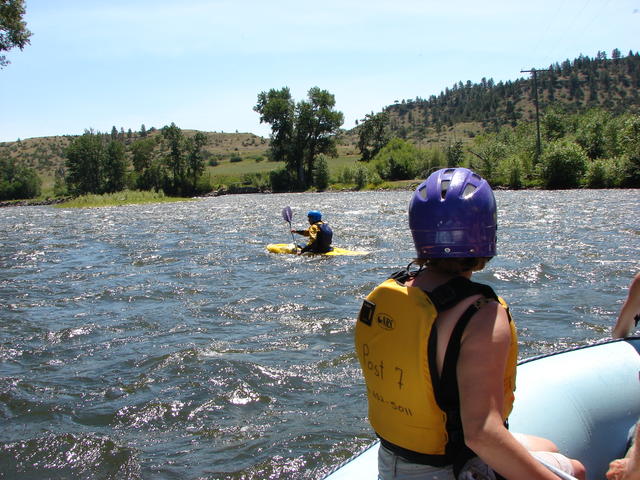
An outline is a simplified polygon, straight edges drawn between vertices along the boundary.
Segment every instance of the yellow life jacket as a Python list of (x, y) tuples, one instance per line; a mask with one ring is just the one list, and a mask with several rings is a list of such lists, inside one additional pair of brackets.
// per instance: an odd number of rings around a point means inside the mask
[[(355, 329), (355, 346), (366, 383), (370, 423), (384, 445), (415, 462), (438, 466), (451, 464), (464, 447), (456, 374), (456, 367), (462, 334), (467, 323), (479, 307), (472, 305), (458, 321), (447, 347), (442, 373), (438, 375), (436, 360), (436, 331), (433, 327), (439, 311), (443, 311), (455, 305), (465, 298), (480, 293), (485, 297), (499, 300), (506, 309), (506, 303), (495, 295), (491, 287), (458, 277), (428, 293), (419, 288), (403, 285), (410, 274), (402, 272), (376, 287), (364, 300)], [(509, 316), (512, 331), (510, 352), (505, 373), (503, 418), (505, 422), (513, 406), (517, 357), (517, 338), (514, 324)]]

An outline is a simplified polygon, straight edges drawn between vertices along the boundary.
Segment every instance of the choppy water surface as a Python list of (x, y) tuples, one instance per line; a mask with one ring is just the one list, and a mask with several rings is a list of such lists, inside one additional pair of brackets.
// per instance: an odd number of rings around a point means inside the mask
[[(244, 195), (210, 198), (176, 204), (72, 210), (38, 206), (0, 209), (0, 479), (317, 479), (374, 437), (366, 421), (366, 400), (352, 345), (352, 326), (363, 297), (390, 272), (409, 263), (413, 252), (405, 220), (410, 192)], [(508, 300), (519, 326), (521, 357), (607, 338), (633, 273), (640, 270), (640, 193), (636, 190), (617, 191), (497, 192), (499, 208), (499, 254), (477, 278), (492, 285)], [(335, 230), (335, 245), (371, 251), (366, 257), (300, 257), (265, 253), (264, 244), (289, 242), (291, 237), (279, 211), (288, 204), (294, 209), (294, 227), (303, 228), (309, 208), (321, 209)]]

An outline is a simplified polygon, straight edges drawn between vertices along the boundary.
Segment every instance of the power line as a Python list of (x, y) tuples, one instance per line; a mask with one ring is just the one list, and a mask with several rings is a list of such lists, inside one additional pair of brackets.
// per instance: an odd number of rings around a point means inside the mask
[(536, 142), (536, 163), (538, 163), (540, 158), (541, 152), (540, 126), (539, 121), (539, 107), (538, 100), (537, 77), (537, 72), (548, 72), (552, 70), (546, 69), (538, 69), (532, 68), (529, 70), (521, 70), (521, 73), (531, 73), (533, 78), (534, 100), (536, 116), (536, 129), (537, 133)]

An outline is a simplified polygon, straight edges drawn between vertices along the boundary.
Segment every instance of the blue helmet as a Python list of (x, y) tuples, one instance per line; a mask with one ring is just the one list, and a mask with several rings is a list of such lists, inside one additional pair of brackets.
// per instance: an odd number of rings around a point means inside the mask
[(409, 224), (418, 258), (479, 257), (494, 257), (496, 250), (497, 215), (494, 194), (488, 182), (477, 174), (465, 168), (445, 168), (432, 173), (416, 190), (409, 205)]
[(310, 210), (307, 215), (309, 220), (315, 223), (321, 220), (322, 216), (321, 212), (316, 210)]

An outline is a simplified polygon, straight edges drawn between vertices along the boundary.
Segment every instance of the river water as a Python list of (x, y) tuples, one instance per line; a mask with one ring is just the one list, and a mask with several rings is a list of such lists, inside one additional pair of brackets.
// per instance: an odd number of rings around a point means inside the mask
[[(405, 214), (411, 192), (378, 192), (223, 196), (180, 203), (76, 210), (42, 206), (0, 209), (0, 479), (317, 479), (374, 439), (366, 420), (366, 398), (353, 349), (352, 328), (363, 297), (390, 273), (409, 263), (413, 252)], [(499, 218), (498, 256), (475, 279), (489, 283), (509, 302), (519, 328), (521, 358), (607, 338), (633, 273), (640, 271), (640, 195), (638, 190), (598, 191), (497, 191)], [(335, 231), (334, 245), (370, 251), (365, 257), (302, 257), (266, 253), (265, 244), (291, 242), (291, 235), (279, 212), (288, 204), (294, 209), (294, 227), (304, 228), (308, 209), (320, 209)]]

